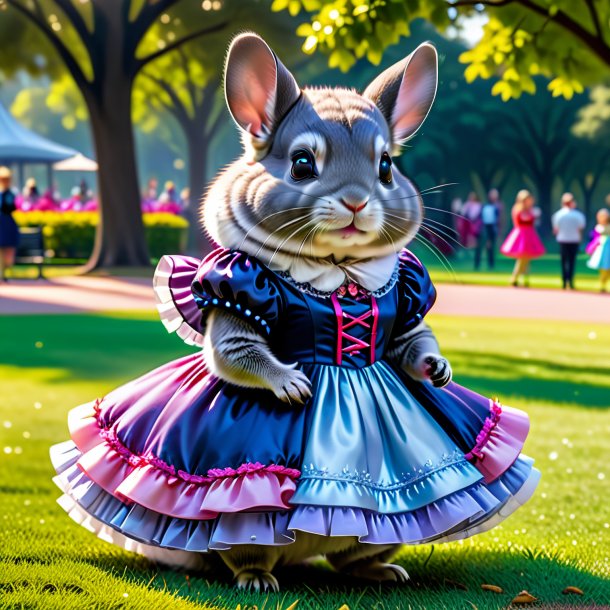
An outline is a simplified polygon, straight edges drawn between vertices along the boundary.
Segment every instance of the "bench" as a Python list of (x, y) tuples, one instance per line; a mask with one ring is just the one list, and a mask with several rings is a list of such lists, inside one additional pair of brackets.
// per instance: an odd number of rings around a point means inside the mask
[(44, 279), (43, 266), (45, 261), (44, 252), (44, 241), (42, 227), (20, 227), (19, 231), (20, 235), (19, 242), (16, 254), (15, 264), (21, 264), (36, 265), (38, 268), (38, 279)]

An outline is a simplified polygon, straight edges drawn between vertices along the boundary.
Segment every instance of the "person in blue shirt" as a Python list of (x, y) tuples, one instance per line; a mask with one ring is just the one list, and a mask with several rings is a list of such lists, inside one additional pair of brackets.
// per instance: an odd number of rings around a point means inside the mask
[(480, 269), (482, 253), (486, 250), (488, 268), (493, 270), (495, 262), (495, 251), (502, 211), (502, 204), (500, 200), (499, 193), (497, 189), (491, 189), (488, 194), (488, 197), (481, 209), (479, 220), (480, 230), (477, 237), (477, 242), (475, 252), (475, 270)]

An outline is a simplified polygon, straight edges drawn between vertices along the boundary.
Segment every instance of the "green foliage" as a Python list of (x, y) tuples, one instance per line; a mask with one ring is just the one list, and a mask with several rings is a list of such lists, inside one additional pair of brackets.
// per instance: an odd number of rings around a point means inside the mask
[(478, 12), (484, 12), (488, 19), (481, 40), (471, 49), (462, 53), (461, 62), (468, 64), (465, 74), (468, 81), (500, 77), (491, 90), (505, 101), (537, 90), (533, 76), (542, 75), (549, 77), (548, 89), (554, 96), (569, 99), (576, 93), (582, 93), (585, 86), (596, 84), (606, 77), (610, 63), (610, 43), (604, 33), (610, 18), (610, 2), (574, 2), (570, 0), (513, 0), (494, 7), (492, 2), (473, 3), (442, 0), (275, 0), (271, 9), (276, 11), (287, 10), (296, 15), (303, 9), (312, 14), (310, 21), (300, 25), (296, 33), (304, 38), (303, 51), (311, 54), (318, 49), (328, 55), (329, 66), (348, 71), (359, 58), (365, 57), (374, 64), (378, 64), (386, 48), (408, 34), (412, 23), (419, 18), (432, 23), (440, 32), (459, 31), (467, 18)]
[(585, 138), (600, 143), (610, 141), (610, 86), (600, 85), (591, 89), (590, 96), (590, 103), (582, 108), (579, 112), (578, 120), (573, 127), (573, 132), (576, 136)]
[[(95, 230), (99, 221), (98, 212), (35, 212), (15, 212), (15, 219), (19, 226), (43, 226), (45, 249), (51, 253), (51, 258), (88, 258), (92, 250), (95, 236)], [(148, 213), (143, 215), (146, 236), (149, 252), (152, 258), (158, 258), (170, 252), (183, 252), (186, 246), (185, 242), (188, 226), (188, 222), (182, 217), (165, 213)]]
[[(7, 516), (0, 531), (0, 594), (2, 607), (77, 610), (87, 608), (135, 610), (215, 608), (224, 610), (257, 606), (269, 610), (285, 610), (298, 598), (297, 610), (338, 610), (344, 603), (352, 610), (471, 608), (490, 610), (508, 607), (513, 595), (525, 588), (540, 599), (541, 607), (575, 605), (592, 608), (607, 603), (610, 547), (606, 493), (609, 456), (606, 432), (610, 424), (607, 397), (610, 390), (610, 328), (606, 325), (577, 324), (432, 316), (431, 323), (453, 365), (457, 379), (512, 406), (527, 409), (532, 418), (532, 429), (526, 448), (544, 475), (533, 499), (492, 532), (461, 542), (438, 546), (425, 566), (431, 547), (405, 547), (397, 560), (411, 573), (411, 582), (403, 587), (369, 586), (329, 571), (323, 565), (290, 567), (280, 576), (284, 588), (279, 594), (238, 592), (229, 583), (167, 570), (100, 540), (72, 522), (54, 500), (60, 494), (53, 483), (47, 448), (68, 438), (67, 411), (159, 365), (191, 352), (179, 339), (166, 333), (155, 313), (149, 313), (0, 317), (0, 375), (3, 381), (0, 405), (2, 447), (9, 447), (0, 467), (0, 515)], [(481, 583), (501, 585), (505, 592), (500, 595), (480, 590)], [(584, 597), (562, 595), (563, 588), (570, 585), (584, 589)], [(451, 587), (451, 581), (465, 584), (467, 591)]]

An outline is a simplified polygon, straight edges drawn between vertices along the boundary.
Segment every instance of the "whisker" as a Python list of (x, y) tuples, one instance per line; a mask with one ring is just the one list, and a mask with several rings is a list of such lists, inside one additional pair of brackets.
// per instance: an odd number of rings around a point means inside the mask
[(455, 216), (459, 218), (466, 219), (467, 217), (461, 214), (457, 213), (437, 207), (427, 206), (423, 205), (424, 209), (436, 211), (448, 214)]
[(448, 187), (449, 186), (455, 186), (460, 184), (458, 183), (453, 182), (455, 183), (445, 183), (432, 186), (425, 189), (423, 189), (419, 192), (423, 193), (427, 193), (432, 191), (432, 189)]
[[(455, 282), (459, 284), (459, 280), (455, 271), (450, 263), (446, 258), (436, 247), (427, 240), (421, 236), (415, 234), (414, 239), (416, 240), (428, 249), (433, 255), (437, 257), (447, 272), (451, 274)], [(442, 260), (445, 259), (446, 263)]]
[(315, 212), (311, 212), (304, 217), (300, 217), (287, 222), (283, 224), (268, 235), (259, 247), (255, 255), (256, 257), (260, 252), (266, 245), (269, 240), (279, 232), (291, 225), (297, 222), (301, 222), (305, 221), (313, 216)]
[(303, 230), (309, 226), (313, 222), (318, 222), (315, 218), (305, 223), (303, 226), (299, 227), (280, 243), (269, 260), (270, 265), (273, 259), (286, 242), (290, 240), (294, 235), (298, 234), (299, 231)]
[[(445, 242), (448, 246), (453, 247), (446, 240), (448, 239), (454, 242), (457, 246), (457, 247), (461, 248), (464, 246), (456, 238), (440, 228), (435, 226), (433, 227), (429, 226), (425, 221), (421, 223), (423, 227), (430, 231)], [(432, 222), (429, 218), (427, 222)], [(437, 232), (440, 232), (440, 236)], [(442, 234), (445, 237), (441, 237)]]
[[(312, 233), (315, 235), (315, 233), (319, 227), (320, 223), (316, 223), (312, 229), (310, 229), (303, 239), (299, 248), (296, 255), (296, 258), (299, 258), (301, 254), (302, 249), (307, 241), (307, 240)], [(312, 242), (313, 244), (313, 239)]]
[[(432, 227), (426, 224), (427, 223), (422, 223), (422, 228), (424, 229), (439, 239), (450, 248), (453, 249), (454, 247), (448, 242), (446, 238), (452, 239), (461, 249), (462, 245), (458, 240), (448, 235), (440, 229), (436, 227)], [(441, 231), (442, 235), (437, 232), (437, 231)], [(446, 237), (443, 237), (444, 234)]]
[(282, 214), (298, 210), (302, 210), (304, 211), (311, 210), (315, 210), (315, 207), (311, 206), (302, 207), (294, 207), (283, 210), (266, 215), (265, 217), (253, 225), (245, 234), (238, 248), (236, 249), (240, 250), (245, 242), (250, 233), (261, 224), (269, 218)]
[(389, 243), (391, 243), (392, 248), (396, 254), (399, 251), (393, 239), (388, 231), (382, 226), (380, 228), (380, 232), (383, 235), (387, 236), (387, 240), (385, 241), (389, 240)]

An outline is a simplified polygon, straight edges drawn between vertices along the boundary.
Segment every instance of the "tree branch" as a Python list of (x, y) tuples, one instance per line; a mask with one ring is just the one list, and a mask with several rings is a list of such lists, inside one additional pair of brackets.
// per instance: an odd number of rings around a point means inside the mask
[(605, 64), (610, 65), (610, 47), (601, 36), (593, 34), (562, 10), (558, 10), (554, 15), (550, 15), (548, 9), (537, 4), (531, 0), (458, 0), (455, 2), (450, 2), (449, 5), (456, 8), (463, 7), (473, 7), (477, 5), (481, 5), (493, 8), (513, 4), (519, 5), (539, 15), (546, 17), (572, 34), (582, 42), (586, 44), (591, 51), (602, 60)]
[(598, 14), (594, 4), (594, 0), (585, 0), (589, 11), (594, 28), (598, 38), (604, 40), (603, 32), (599, 18), (599, 14)]
[(157, 85), (162, 91), (166, 93), (172, 103), (172, 107), (164, 103), (160, 97), (159, 100), (169, 112), (173, 114), (178, 121), (184, 126), (187, 126), (190, 119), (188, 112), (184, 105), (176, 93), (169, 84), (164, 81), (145, 72), (141, 74)]
[(63, 11), (68, 18), (79, 35), (83, 43), (86, 46), (91, 33), (82, 15), (70, 0), (54, 0), (55, 4)]
[(141, 69), (149, 63), (170, 52), (178, 48), (184, 44), (199, 37), (217, 32), (225, 28), (228, 24), (228, 22), (221, 22), (221, 23), (193, 32), (175, 41), (163, 48), (143, 58), (135, 60), (135, 64), (134, 75), (138, 73)]
[(6, 0), (7, 3), (18, 11), (35, 25), (46, 37), (60, 56), (79, 88), (83, 89), (90, 84), (88, 80), (85, 76), (80, 66), (74, 57), (58, 36), (49, 28), (41, 15), (35, 14), (16, 0)]
[(191, 66), (182, 47), (179, 47), (177, 50), (182, 66), (182, 68), (187, 76), (187, 86), (191, 100), (192, 109), (194, 116), (196, 113), (196, 107), (198, 103), (197, 94), (193, 82)]

